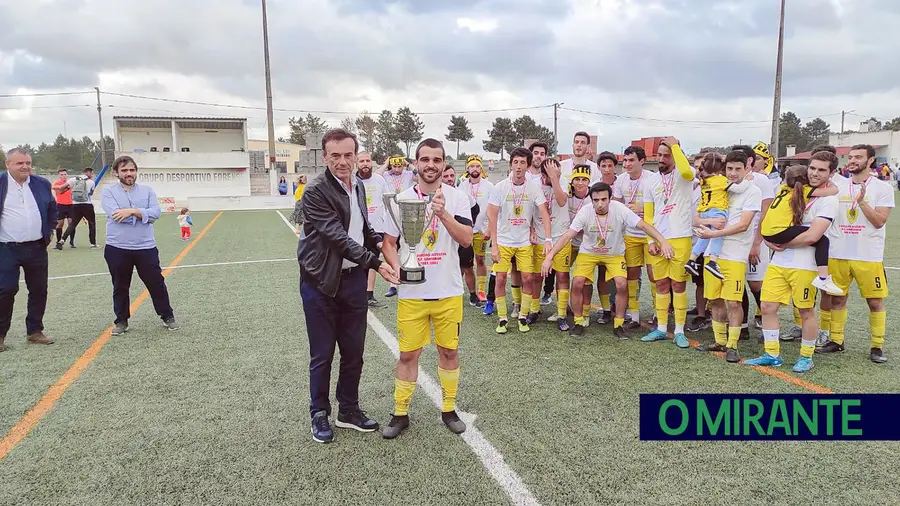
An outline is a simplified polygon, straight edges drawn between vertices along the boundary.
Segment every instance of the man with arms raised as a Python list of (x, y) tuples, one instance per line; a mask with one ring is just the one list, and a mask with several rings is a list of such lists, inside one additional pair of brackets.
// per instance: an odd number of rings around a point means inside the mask
[(854, 145), (849, 153), (849, 170), (852, 178), (833, 177), (832, 181), (839, 189), (839, 207), (835, 222), (827, 231), (830, 242), (829, 261), (829, 272), (844, 295), (840, 296), (830, 296), (830, 330), (829, 341), (816, 351), (823, 353), (844, 352), (844, 329), (847, 318), (847, 297), (851, 282), (855, 279), (861, 295), (866, 301), (870, 311), (869, 318), (871, 333), (870, 361), (883, 364), (887, 360), (883, 352), (886, 324), (885, 299), (889, 296), (883, 261), (885, 238), (885, 226), (895, 202), (894, 191), (890, 183), (881, 180), (873, 172), (875, 161), (875, 149), (869, 145)]
[(525, 174), (532, 161), (532, 153), (524, 148), (515, 148), (510, 155), (511, 175), (498, 183), (491, 192), (487, 211), (489, 222), (489, 232), (491, 239), (491, 254), (496, 281), (496, 305), (499, 321), (496, 331), (501, 334), (507, 333), (507, 312), (505, 292), (506, 280), (514, 257), (523, 279), (522, 290), (522, 305), (518, 315), (519, 328), (520, 332), (528, 332), (530, 328), (527, 316), (532, 301), (531, 292), (532, 287), (533, 249), (530, 239), (530, 231), (533, 213), (540, 212), (544, 230), (544, 234), (547, 239), (544, 244), (545, 252), (549, 250), (552, 244), (548, 238), (552, 237), (549, 213), (545, 204), (546, 200), (537, 181), (527, 183)]
[[(634, 213), (643, 218), (645, 197), (649, 196), (654, 188), (659, 182), (659, 175), (642, 167), (647, 155), (641, 146), (630, 146), (624, 150), (623, 163), (624, 172), (617, 176), (614, 186), (614, 199), (623, 203)], [(625, 232), (625, 257), (627, 269), (628, 289), (628, 307), (630, 320), (626, 326), (627, 330), (640, 328), (640, 320), (639, 284), (642, 266), (646, 265), (651, 292), (655, 304), (656, 288), (652, 270), (647, 238), (643, 230), (630, 226)]]
[[(426, 206), (425, 229), (422, 238), (404, 238), (417, 243), (416, 252), (418, 262), (425, 267), (425, 282), (421, 284), (403, 284), (399, 285), (397, 320), (400, 357), (396, 367), (394, 395), (395, 407), (391, 421), (382, 433), (386, 439), (395, 438), (409, 426), (408, 412), (418, 375), (418, 361), (424, 347), (430, 343), (432, 331), (438, 351), (438, 372), (443, 391), (442, 420), (453, 433), (460, 434), (467, 428), (455, 412), (455, 401), (459, 377), (458, 345), (460, 324), (463, 316), (463, 286), (460, 274), (458, 248), (471, 246), (473, 234), (469, 198), (452, 186), (442, 183), (445, 152), (440, 141), (430, 138), (422, 141), (416, 149), (416, 165), (419, 177), (419, 184), (397, 195), (398, 200), (431, 200)], [(385, 238), (383, 253), (388, 262), (399, 272), (398, 240), (400, 232), (391, 218), (385, 222)], [(399, 217), (399, 210), (394, 203), (394, 216)]]
[[(770, 208), (772, 212), (780, 206), (789, 206), (802, 215), (802, 224), (809, 229), (785, 245), (768, 244), (774, 253), (764, 278), (762, 296), (763, 332), (765, 351), (761, 357), (744, 362), (747, 366), (782, 366), (783, 360), (780, 354), (778, 309), (783, 305), (793, 303), (800, 313), (803, 331), (799, 357), (793, 368), (794, 372), (803, 373), (812, 369), (818, 323), (814, 313), (816, 289), (812, 284), (817, 275), (814, 243), (818, 241), (832, 224), (838, 209), (838, 201), (836, 196), (801, 198), (800, 202), (781, 197), (774, 199)], [(805, 169), (810, 186), (814, 188), (826, 186), (837, 169), (838, 161), (834, 154), (823, 151), (812, 156), (809, 167)], [(787, 168), (786, 176), (795, 177), (796, 172), (804, 170), (803, 165)]]
[(488, 229), (487, 207), (490, 194), (494, 187), (493, 183), (483, 178), (483, 163), (481, 157), (472, 154), (467, 160), (466, 170), (468, 175), (460, 184), (458, 189), (475, 201), (479, 209), (479, 215), (474, 219), (472, 244), (475, 256), (476, 288), (480, 302), (485, 300), (487, 273), (485, 262), (486, 248), (487, 242), (484, 236)]
[[(626, 266), (624, 256), (624, 233), (627, 227), (638, 227), (657, 241), (664, 257), (671, 258), (673, 251), (666, 239), (655, 229), (642, 220), (622, 203), (610, 201), (612, 190), (608, 184), (600, 182), (593, 185), (590, 190), (592, 205), (583, 207), (574, 218), (569, 228), (554, 245), (542, 266), (542, 272), (548, 272), (552, 262), (552, 257), (568, 245), (577, 234), (583, 232), (583, 237), (574, 267), (571, 298), (573, 307), (581, 307), (582, 290), (587, 279), (592, 276), (597, 266), (604, 265), (606, 274), (606, 281), (614, 280), (617, 288), (616, 315), (614, 321), (614, 335), (620, 339), (629, 339), (623, 327), (627, 303), (627, 291)], [(574, 326), (570, 332), (574, 337), (583, 335), (586, 320), (583, 315), (574, 317)]]
[[(548, 239), (544, 234), (543, 214), (537, 208), (533, 215), (533, 266), (532, 270), (535, 274), (532, 280), (532, 306), (528, 318), (530, 323), (537, 321), (540, 307), (539, 295), (542, 287), (542, 277), (537, 273), (542, 273), (547, 277), (555, 276), (559, 290), (557, 298), (557, 321), (559, 330), (568, 330), (568, 326), (565, 318), (569, 295), (569, 275), (571, 256), (571, 244), (567, 243), (549, 260), (553, 271), (545, 273), (541, 268), (545, 258), (544, 245)], [(541, 178), (542, 192), (546, 201), (543, 207), (549, 207), (551, 238), (552, 243), (560, 239), (569, 226), (568, 205), (568, 194), (560, 184), (560, 171), (558, 162), (554, 159), (544, 159)]]
[[(365, 189), (367, 210), (370, 225), (376, 234), (382, 234), (385, 217), (384, 202), (383, 197), (388, 185), (383, 176), (373, 172), (371, 155), (366, 152), (362, 152), (357, 155), (357, 171), (356, 175), (362, 183)], [(368, 306), (375, 309), (383, 306), (377, 301), (374, 296), (375, 277), (376, 271), (371, 269), (368, 271), (367, 289)]]
[(667, 339), (668, 310), (670, 301), (670, 291), (675, 293), (672, 299), (675, 315), (674, 343), (681, 348), (689, 348), (689, 343), (684, 333), (687, 309), (686, 281), (689, 275), (682, 266), (690, 259), (693, 215), (693, 191), (695, 171), (682, 151), (678, 140), (673, 137), (666, 137), (659, 145), (659, 177), (645, 194), (645, 217), (652, 216), (652, 225), (668, 240), (674, 250), (674, 256), (670, 258), (660, 255), (659, 245), (648, 239), (648, 249), (653, 275), (656, 280), (657, 295), (655, 302), (658, 328), (642, 338), (643, 343)]
[[(717, 263), (724, 279), (720, 279), (708, 271), (704, 271), (704, 294), (711, 308), (715, 341), (700, 348), (701, 351), (725, 352), (727, 361), (733, 363), (739, 362), (738, 343), (743, 330), (741, 326), (744, 320), (742, 301), (745, 296), (745, 289), (748, 257), (747, 252), (751, 247), (755, 234), (752, 225), (760, 210), (762, 198), (760, 189), (752, 184), (744, 193), (729, 193), (726, 227), (720, 230), (707, 227), (706, 219), (698, 218), (699, 227), (694, 230), (699, 238), (724, 237), (723, 244)], [(731, 184), (739, 184), (747, 177), (747, 155), (742, 151), (732, 151), (725, 158), (725, 176)], [(704, 164), (722, 163), (715, 153), (704, 158)], [(710, 168), (705, 171), (711, 173), (716, 172)]]
[[(403, 155), (393, 155), (387, 161), (388, 169), (384, 174), (384, 178), (386, 182), (386, 192), (391, 193), (398, 194), (412, 187), (415, 182), (415, 175), (412, 170), (408, 170), (409, 163)], [(394, 297), (397, 293), (397, 286), (391, 285), (385, 294), (385, 297)]]

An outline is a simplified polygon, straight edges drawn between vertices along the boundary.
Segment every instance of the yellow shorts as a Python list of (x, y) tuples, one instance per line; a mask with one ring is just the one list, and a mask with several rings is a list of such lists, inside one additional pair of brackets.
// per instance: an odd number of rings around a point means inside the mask
[[(567, 244), (553, 257), (552, 268), (557, 272), (569, 272), (571, 265), (571, 244)], [(533, 257), (532, 272), (540, 273), (542, 269), (542, 265), (545, 259), (543, 251), (543, 245), (533, 245)]]
[(747, 263), (728, 260), (720, 258), (717, 263), (721, 272), (726, 279), (720, 280), (711, 273), (703, 269), (704, 296), (709, 300), (713, 300), (722, 299), (726, 301), (734, 301), (738, 302), (742, 301), (745, 290)]
[(812, 284), (817, 275), (816, 271), (788, 268), (769, 264), (763, 280), (761, 296), (761, 302), (776, 302), (788, 306), (793, 300), (793, 305), (799, 309), (809, 309), (814, 307), (816, 298), (817, 290)]
[(836, 285), (841, 288), (845, 297), (849, 292), (849, 288), (852, 280), (856, 280), (861, 296), (866, 299), (883, 299), (888, 297), (889, 292), (883, 263), (837, 259), (829, 259), (828, 268)]
[(408, 352), (417, 350), (430, 344), (433, 325), (435, 345), (452, 350), (458, 349), (459, 337), (459, 327), (463, 317), (463, 296), (457, 296), (434, 300), (410, 299), (402, 299), (398, 300), (397, 320), (399, 348), (401, 352)]
[(652, 268), (654, 280), (659, 280), (667, 278), (673, 281), (680, 282), (684, 282), (688, 280), (690, 275), (685, 269), (685, 264), (689, 261), (692, 248), (692, 242), (690, 237), (683, 238), (669, 239), (668, 241), (674, 249), (674, 257), (671, 259), (667, 259), (661, 255), (653, 256), (648, 253), (647, 262)]
[(482, 233), (478, 232), (473, 234), (473, 241), (472, 243), (475, 255), (482, 257), (486, 256), (487, 246), (488, 243), (484, 240)]
[(534, 272), (531, 270), (533, 262), (533, 245), (521, 247), (513, 247), (499, 246), (500, 258), (499, 262), (493, 264), (492, 269), (494, 273), (509, 273), (512, 261), (514, 258), (518, 272), (529, 273)]
[(624, 240), (625, 244), (625, 255), (626, 265), (628, 268), (641, 267), (648, 263), (650, 259), (648, 242), (646, 237), (635, 237), (625, 236)]
[(616, 277), (626, 277), (626, 264), (624, 256), (602, 256), (589, 253), (579, 253), (576, 259), (573, 274), (574, 277), (584, 277), (591, 281), (594, 276), (594, 269), (601, 265), (605, 267), (605, 280), (608, 281)]

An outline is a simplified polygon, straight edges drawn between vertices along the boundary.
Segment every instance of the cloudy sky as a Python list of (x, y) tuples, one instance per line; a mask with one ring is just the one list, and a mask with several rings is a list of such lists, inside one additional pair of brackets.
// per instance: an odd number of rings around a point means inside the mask
[[(312, 0), (269, 0), (269, 32), (277, 135), (286, 135), (288, 117), (312, 110), (335, 126), (346, 116), (407, 106), (423, 115), (427, 136), (444, 137), (450, 112), (516, 109), (506, 112), (466, 112), (476, 138), (461, 148), (479, 153), (493, 118), (527, 113), (552, 129), (554, 102), (565, 103), (559, 114), (560, 151), (566, 152), (573, 133), (581, 129), (600, 136), (600, 148), (618, 151), (642, 136), (676, 134), (687, 148), (770, 139), (779, 1), (775, 0)], [(94, 94), (35, 96), (63, 92), (91, 92), (96, 85), (104, 92), (249, 107), (217, 107), (104, 95), (104, 130), (111, 132), (113, 115), (194, 115), (247, 117), (253, 138), (266, 138), (265, 97), (260, 1), (253, 0), (0, 0), (0, 144), (7, 148), (22, 143), (50, 142), (65, 129), (69, 136), (99, 135)], [(847, 116), (848, 129), (872, 115), (884, 121), (900, 115), (900, 75), (895, 28), (900, 25), (900, 2), (893, 0), (787, 0), (782, 111), (793, 110), (805, 121), (819, 115), (839, 130), (841, 109), (855, 112)]]

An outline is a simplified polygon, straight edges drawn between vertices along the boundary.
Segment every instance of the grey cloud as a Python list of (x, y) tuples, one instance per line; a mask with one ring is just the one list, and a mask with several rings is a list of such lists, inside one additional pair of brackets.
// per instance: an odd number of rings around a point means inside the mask
[(8, 86), (23, 87), (34, 89), (45, 89), (63, 86), (75, 88), (79, 87), (88, 88), (95, 86), (98, 81), (96, 73), (84, 68), (67, 64), (63, 62), (49, 60), (37, 61), (21, 55), (12, 56), (13, 62), (13, 69), (8, 78), (4, 79), (4, 85)]

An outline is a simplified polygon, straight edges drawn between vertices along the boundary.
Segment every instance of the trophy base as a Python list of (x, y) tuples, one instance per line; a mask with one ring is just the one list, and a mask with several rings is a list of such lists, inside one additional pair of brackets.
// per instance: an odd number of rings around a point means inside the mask
[(408, 270), (401, 268), (399, 277), (401, 284), (420, 284), (425, 282), (424, 269), (425, 268)]

